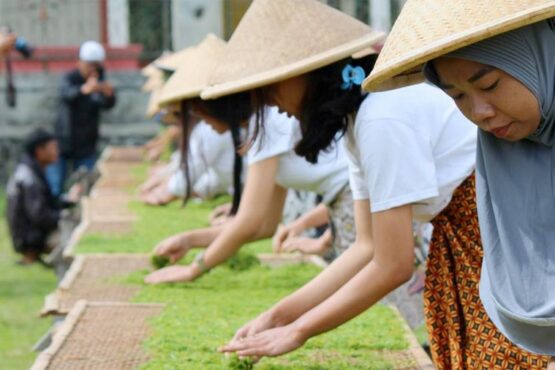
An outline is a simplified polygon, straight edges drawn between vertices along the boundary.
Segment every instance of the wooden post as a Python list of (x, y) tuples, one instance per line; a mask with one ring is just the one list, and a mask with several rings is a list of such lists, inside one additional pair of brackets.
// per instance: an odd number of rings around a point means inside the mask
[(104, 45), (108, 45), (109, 42), (108, 37), (108, 27), (107, 0), (99, 0), (100, 6), (100, 38), (100, 42)]

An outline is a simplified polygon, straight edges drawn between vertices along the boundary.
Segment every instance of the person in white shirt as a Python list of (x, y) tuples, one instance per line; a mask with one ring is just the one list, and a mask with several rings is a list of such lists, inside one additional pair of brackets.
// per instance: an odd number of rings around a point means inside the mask
[[(320, 207), (304, 219), (309, 221), (305, 224), (306, 228), (319, 226), (341, 220), (340, 228), (342, 232), (335, 235), (329, 230), (319, 238), (322, 245), (332, 245), (338, 254), (354, 241), (344, 230), (349, 229), (354, 237), (354, 230), (352, 210), (352, 198), (348, 184), (348, 167), (342, 146), (338, 144), (331, 150), (324, 154), (318, 164), (313, 164), (294, 154), (294, 148), (301, 135), (298, 121), (278, 112), (275, 108), (264, 109), (264, 128), (250, 145), (246, 155), (248, 166), (245, 187), (237, 214), (228, 222), (222, 226), (190, 231), (168, 238), (155, 247), (155, 254), (168, 256), (173, 263), (181, 258), (193, 247), (207, 247), (206, 253), (215, 257), (214, 267), (228, 259), (245, 243), (272, 236), (276, 230), (281, 219), (286, 195), (288, 188), (314, 192), (321, 195), (326, 208)], [(146, 277), (145, 281), (152, 284), (194, 280), (205, 272), (199, 264), (199, 257), (190, 266), (171, 266), (157, 271)], [(214, 117), (214, 112), (222, 113), (222, 109), (210, 109), (211, 102), (198, 101), (193, 104), (192, 112), (202, 117), (216, 130), (222, 133), (228, 130), (227, 123)], [(236, 108), (238, 98), (231, 95), (229, 104)], [(251, 128), (255, 124), (256, 116), (250, 122)]]
[[(344, 133), (349, 156), (351, 183), (355, 200), (356, 242), (317, 277), (239, 329), (233, 339), (221, 351), (234, 352), (241, 356), (278, 356), (301, 347), (309, 338), (333, 329), (360, 314), (410, 278), (413, 271), (414, 253), (412, 227), (413, 219), (433, 221), (434, 229), (427, 262), (425, 289), (425, 310), (433, 359), (438, 368), (475, 369), (489, 363), (488, 353), (477, 348), (504, 348), (503, 360), (512, 363), (515, 368), (531, 368), (538, 358), (519, 349), (498, 332), (483, 308), (478, 292), (483, 251), (479, 232), (474, 179), (476, 129), (438, 89), (425, 84), (383, 93), (363, 94), (360, 86), (373, 67), (376, 57), (359, 55), (381, 40), (382, 36), (360, 22), (317, 1), (307, 0), (283, 0), (278, 2), (255, 0), (233, 34), (221, 58), (227, 62), (219, 64), (213, 72), (210, 86), (201, 93), (202, 99), (211, 99), (252, 90), (253, 100), (275, 106), (300, 120), (303, 135), (295, 151), (314, 163), (339, 134)], [(202, 263), (207, 267), (212, 266), (215, 257), (206, 254)], [(490, 336), (476, 336), (476, 327), (486, 327)]]
[[(199, 121), (193, 128), (190, 135), (190, 153), (188, 157), (190, 172), (190, 179), (192, 186), (192, 196), (203, 200), (210, 199), (222, 194), (232, 194), (233, 166), (234, 150), (230, 132), (219, 135), (203, 121)], [(187, 193), (187, 186), (184, 173), (181, 167), (182, 159), (180, 151), (175, 151), (172, 155), (169, 163), (154, 173), (141, 188), (141, 200), (150, 205), (164, 205), (178, 199), (183, 199)]]
[[(192, 130), (190, 140), (190, 172), (194, 195), (202, 199), (209, 199), (222, 194), (231, 193), (232, 185), (232, 176), (234, 149), (230, 133), (220, 134), (216, 132), (204, 121), (200, 121)], [(169, 179), (167, 191), (177, 197), (183, 198), (187, 192), (183, 172), (180, 168), (181, 158), (179, 154), (176, 170)]]

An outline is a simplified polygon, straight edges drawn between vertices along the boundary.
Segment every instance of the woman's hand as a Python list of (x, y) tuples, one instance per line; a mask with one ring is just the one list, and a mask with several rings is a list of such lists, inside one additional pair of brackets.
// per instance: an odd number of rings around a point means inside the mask
[(300, 235), (304, 232), (305, 228), (297, 223), (293, 222), (286, 225), (279, 225), (277, 230), (272, 239), (272, 246), (274, 253), (288, 252), (284, 248), (287, 241)]
[(170, 266), (156, 271), (151, 273), (145, 277), (144, 282), (148, 284), (177, 283), (175, 282), (189, 282), (195, 280), (201, 274), (195, 264), (192, 264), (187, 266)]
[(254, 335), (235, 340), (220, 349), (221, 352), (236, 352), (238, 356), (251, 356), (258, 357), (267, 356), (271, 357), (278, 356), (288, 353), (302, 346), (308, 338), (306, 338), (294, 323), (286, 326), (270, 329)]
[(219, 226), (223, 224), (230, 219), (229, 213), (232, 207), (232, 203), (225, 203), (215, 208), (211, 213), (209, 217), (209, 222), (211, 226)]
[(229, 344), (231, 344), (235, 342), (269, 329), (273, 328), (277, 326), (275, 321), (274, 316), (270, 311), (266, 311), (237, 330), (233, 338)]
[(324, 255), (330, 247), (326, 240), (319, 238), (316, 239), (304, 237), (294, 237), (286, 240), (282, 244), (281, 251), (287, 253), (292, 253), (298, 251), (304, 254), (309, 254)]
[(146, 204), (152, 206), (163, 206), (168, 204), (172, 202), (178, 198), (170, 193), (167, 189), (166, 184), (162, 184), (145, 195), (141, 196), (141, 200)]
[(189, 251), (191, 247), (187, 233), (183, 233), (181, 234), (175, 235), (165, 239), (155, 246), (154, 250), (154, 254), (165, 257), (169, 258), (171, 263), (173, 264), (182, 259), (185, 254)]

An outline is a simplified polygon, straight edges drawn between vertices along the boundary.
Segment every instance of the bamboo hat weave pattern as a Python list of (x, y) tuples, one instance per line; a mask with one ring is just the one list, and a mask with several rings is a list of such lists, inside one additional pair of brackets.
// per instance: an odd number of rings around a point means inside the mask
[(488, 0), (484, 1), (470, 0), (408, 0), (403, 8), (388, 37), (372, 72), (362, 85), (366, 91), (377, 91), (393, 89), (423, 81), (422, 67), (424, 63), (440, 56), (488, 38), (546, 19), (555, 17), (555, 0)]
[(220, 56), (226, 45), (224, 41), (213, 35), (209, 34), (205, 39), (188, 53), (187, 58), (181, 61), (176, 70), (164, 85), (158, 104), (165, 105), (174, 102), (199, 96), (201, 91), (207, 86), (209, 77), (218, 61)]
[(212, 99), (266, 85), (303, 74), (340, 60), (369, 47), (383, 40), (385, 34), (374, 31), (367, 25), (351, 17), (316, 0), (254, 0), (242, 19), (227, 45), (221, 59), (210, 77), (210, 86), (201, 93), (202, 99)]
[(151, 64), (160, 70), (168, 72), (174, 72), (183, 62), (189, 58), (190, 54), (195, 47), (188, 47), (181, 50), (159, 58)]

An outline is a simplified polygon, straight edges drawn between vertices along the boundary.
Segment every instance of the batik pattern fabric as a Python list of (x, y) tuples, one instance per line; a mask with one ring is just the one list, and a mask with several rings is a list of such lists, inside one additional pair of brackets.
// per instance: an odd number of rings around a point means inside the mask
[(356, 238), (356, 234), (354, 216), (354, 205), (353, 196), (349, 185), (346, 185), (341, 191), (333, 202), (328, 206), (328, 210), (333, 239), (332, 246), (336, 257), (339, 256), (353, 244)]
[(463, 182), (456, 190), (449, 205), (432, 221), (434, 228), (427, 263), (424, 296), (425, 315), (433, 361), (438, 370), (451, 369), (485, 370), (500, 369), (546, 369), (549, 357), (532, 354), (511, 343), (493, 324), (486, 313), (479, 296), (479, 285), (483, 254), (477, 214), (475, 184), (475, 178), (473, 174)]

